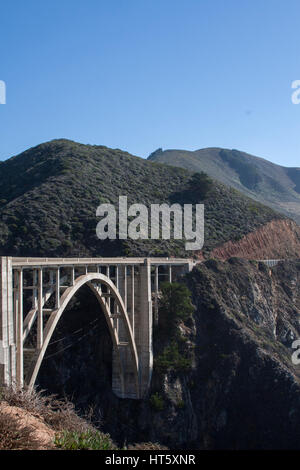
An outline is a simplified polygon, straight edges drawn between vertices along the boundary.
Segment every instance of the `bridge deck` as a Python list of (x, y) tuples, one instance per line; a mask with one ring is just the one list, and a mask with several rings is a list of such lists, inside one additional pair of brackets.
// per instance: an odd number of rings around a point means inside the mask
[(80, 265), (84, 266), (91, 265), (118, 265), (122, 264), (127, 265), (144, 265), (148, 260), (151, 265), (182, 265), (191, 263), (195, 264), (195, 261), (189, 258), (148, 258), (136, 257), (138, 258), (131, 257), (99, 258), (56, 258), (12, 257), (12, 267), (24, 267), (43, 266), (52, 266), (71, 265), (69, 266)]

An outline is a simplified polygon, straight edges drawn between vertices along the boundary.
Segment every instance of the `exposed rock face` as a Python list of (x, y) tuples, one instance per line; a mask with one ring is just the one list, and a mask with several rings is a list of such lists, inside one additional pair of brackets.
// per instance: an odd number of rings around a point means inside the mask
[[(192, 319), (180, 324), (181, 333), (194, 351), (191, 367), (188, 371), (170, 371), (162, 374), (155, 369), (148, 400), (120, 400), (111, 393), (109, 373), (102, 374), (102, 380), (98, 380), (102, 360), (104, 371), (107, 360), (105, 353), (100, 353), (102, 336), (98, 336), (98, 343), (91, 338), (80, 346), (84, 364), (91, 353), (91, 346), (93, 342), (98, 359), (94, 371), (91, 366), (77, 370), (81, 361), (79, 355), (70, 357), (60, 369), (58, 358), (52, 367), (56, 374), (47, 376), (47, 368), (44, 369), (42, 385), (52, 391), (55, 376), (55, 391), (64, 394), (67, 375), (74, 388), (73, 393), (81, 408), (93, 405), (101, 409), (103, 428), (120, 444), (142, 441), (158, 442), (171, 448), (192, 449), (300, 449), (300, 366), (293, 365), (291, 358), (293, 353), (292, 342), (300, 336), (299, 316), (300, 312), (300, 261), (281, 263), (269, 270), (265, 264), (233, 258), (225, 262), (210, 260), (198, 266), (186, 277), (186, 283), (191, 291), (195, 312)], [(150, 398), (157, 392), (161, 400), (154, 408)], [(86, 394), (80, 396), (83, 383)]]
[(300, 414), (299, 410), (300, 400), (299, 367), (293, 365), (291, 359), (293, 351), (291, 347), (292, 341), (300, 336), (299, 322), (300, 306), (299, 286), (300, 262), (280, 264), (271, 270), (260, 264), (258, 268), (247, 261), (231, 259), (228, 263), (209, 261), (193, 271), (189, 279), (189, 283), (197, 310), (195, 318), (197, 327), (196, 343), (198, 351), (195, 382), (196, 386), (191, 395), (198, 422), (198, 443), (205, 448), (261, 449), (282, 448), (299, 448)]
[(240, 257), (248, 259), (288, 259), (300, 257), (300, 228), (296, 223), (291, 220), (273, 220), (262, 227), (246, 235), (240, 240), (235, 242), (230, 241), (216, 248), (210, 253), (210, 257), (218, 259), (225, 260), (231, 257)]

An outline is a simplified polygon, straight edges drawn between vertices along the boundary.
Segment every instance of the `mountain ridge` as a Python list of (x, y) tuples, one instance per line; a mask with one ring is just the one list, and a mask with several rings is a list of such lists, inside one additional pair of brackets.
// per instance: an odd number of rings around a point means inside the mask
[(238, 190), (244, 194), (292, 218), (299, 224), (300, 222), (300, 168), (294, 167), (285, 167), (271, 162), (266, 159), (233, 149), (225, 149), (217, 147), (211, 147), (192, 151), (171, 149), (165, 150), (159, 149), (151, 154), (148, 159), (153, 162), (157, 162), (187, 169), (190, 171), (203, 171), (212, 178)]
[(117, 206), (119, 195), (128, 196), (128, 204), (136, 203), (149, 204), (175, 203), (205, 203), (205, 244), (202, 255), (207, 256), (212, 249), (230, 240), (237, 240), (273, 220), (285, 219), (282, 215), (246, 197), (237, 191), (211, 180), (211, 190), (204, 195), (201, 180), (202, 176), (198, 174), (199, 182), (193, 173), (183, 169), (151, 162), (118, 149), (111, 149), (107, 147), (86, 145), (67, 140), (59, 139), (38, 145), (0, 164), (0, 251), (2, 255), (23, 256), (131, 256), (196, 256), (195, 252), (186, 252), (184, 248), (184, 240), (97, 240), (96, 233), (97, 220), (96, 209), (102, 203), (111, 203)]

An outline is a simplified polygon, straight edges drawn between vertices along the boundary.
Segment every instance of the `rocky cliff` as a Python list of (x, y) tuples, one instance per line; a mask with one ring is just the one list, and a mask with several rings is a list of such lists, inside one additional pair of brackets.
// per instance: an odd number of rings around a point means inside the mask
[(191, 274), (188, 281), (196, 308), (195, 318), (196, 326), (196, 362), (194, 382), (196, 386), (191, 393), (191, 399), (198, 426), (197, 435), (198, 443), (205, 448), (258, 449), (285, 448), (299, 448), (299, 406), (300, 402), (299, 367), (293, 365), (291, 358), (293, 351), (291, 347), (293, 340), (299, 337), (299, 319), (300, 307), (299, 284), (300, 266), (299, 262), (282, 263), (270, 270), (263, 264), (256, 264), (242, 260), (232, 259), (225, 263), (210, 261), (202, 265)]
[[(92, 405), (99, 410), (103, 427), (118, 443), (144, 441), (158, 442), (171, 448), (206, 449), (259, 449), (300, 448), (300, 366), (295, 366), (291, 358), (293, 353), (292, 342), (300, 336), (299, 318), (300, 312), (300, 261), (282, 262), (270, 270), (265, 264), (234, 258), (225, 262), (210, 260), (203, 263), (193, 270), (183, 281), (190, 291), (194, 310), (189, 318), (177, 322), (177, 339), (180, 349), (179, 354), (171, 339), (170, 328), (165, 328), (165, 335), (162, 325), (167, 325), (165, 313), (160, 309), (160, 328), (154, 330), (155, 364), (149, 398), (139, 401), (118, 399), (110, 391), (107, 355), (103, 353), (102, 338), (107, 338), (106, 333), (100, 329), (96, 340), (88, 339), (86, 344), (82, 340), (79, 354), (66, 355), (64, 361), (59, 355), (49, 358), (40, 376), (40, 385), (51, 391), (62, 393), (67, 389), (82, 408)], [(161, 352), (165, 347), (170, 352), (162, 357)], [(96, 356), (96, 368), (90, 367)], [(71, 314), (68, 321), (75, 321)]]
[[(210, 252), (210, 257), (218, 259), (225, 260), (231, 257), (241, 257), (247, 259), (292, 259), (300, 256), (300, 227), (292, 220), (287, 219), (285, 220), (274, 220), (265, 224), (264, 226), (244, 236), (239, 241), (229, 241), (217, 247)], [(202, 259), (202, 253), (198, 256)]]

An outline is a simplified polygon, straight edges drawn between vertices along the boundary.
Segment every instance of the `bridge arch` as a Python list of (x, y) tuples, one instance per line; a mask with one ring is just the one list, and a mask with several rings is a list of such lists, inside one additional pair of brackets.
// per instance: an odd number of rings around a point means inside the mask
[[(116, 359), (120, 384), (118, 390), (114, 390), (120, 397), (124, 396), (125, 388), (126, 374), (128, 367), (128, 362), (123, 360), (124, 348), (124, 344), (128, 348), (127, 355), (130, 359), (129, 362), (130, 372), (134, 375), (133, 393), (138, 398), (140, 395), (140, 380), (138, 355), (133, 333), (127, 312), (122, 298), (114, 283), (106, 275), (99, 273), (88, 273), (78, 277), (75, 281), (73, 285), (67, 288), (60, 298), (60, 303), (59, 307), (53, 310), (43, 332), (43, 342), (42, 346), (33, 359), (32, 363), (27, 375), (27, 381), (29, 388), (33, 388), (46, 351), (52, 336), (59, 321), (71, 299), (82, 286), (87, 285), (95, 295), (105, 316), (112, 341)], [(104, 294), (101, 289), (102, 285), (108, 287), (109, 297), (113, 299), (117, 307), (118, 317), (122, 322), (127, 344), (121, 342), (118, 331), (114, 323), (114, 317), (116, 314), (112, 313), (107, 298), (107, 293)], [(125, 361), (127, 366), (125, 367)]]
[[(24, 372), (26, 373), (25, 382), (33, 387), (51, 337), (62, 314), (68, 303), (78, 289), (85, 284), (91, 288), (102, 307), (113, 343), (112, 362), (112, 389), (118, 397), (138, 399), (146, 397), (150, 389), (153, 364), (153, 322), (156, 318), (160, 275), (158, 266), (165, 266), (165, 274), (170, 282), (178, 276), (191, 270), (195, 263), (193, 259), (181, 258), (137, 258), (133, 257), (95, 258), (37, 258), (0, 256), (0, 384), (16, 386), (22, 388), (24, 384)], [(30, 369), (26, 367), (31, 357)], [(108, 287), (101, 290), (101, 283)], [(55, 307), (51, 302), (55, 295)], [(37, 326), (32, 333), (32, 325)], [(118, 311), (113, 310), (116, 304)], [(23, 311), (29, 309), (28, 313)]]

